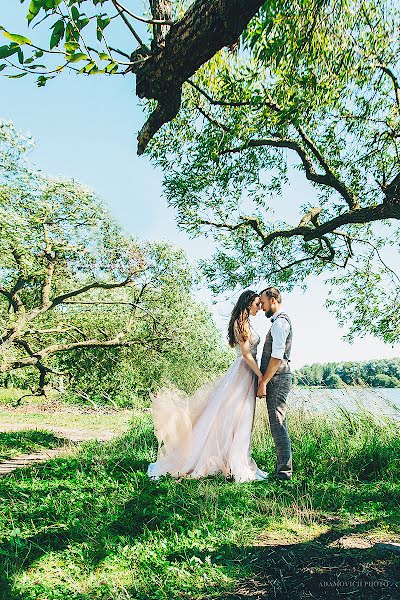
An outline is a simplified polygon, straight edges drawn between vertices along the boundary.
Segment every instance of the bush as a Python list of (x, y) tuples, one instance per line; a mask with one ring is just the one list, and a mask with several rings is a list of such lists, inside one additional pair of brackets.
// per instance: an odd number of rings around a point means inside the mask
[(375, 387), (391, 388), (400, 387), (400, 381), (397, 379), (391, 376), (383, 374), (377, 374), (372, 380), (372, 385)]

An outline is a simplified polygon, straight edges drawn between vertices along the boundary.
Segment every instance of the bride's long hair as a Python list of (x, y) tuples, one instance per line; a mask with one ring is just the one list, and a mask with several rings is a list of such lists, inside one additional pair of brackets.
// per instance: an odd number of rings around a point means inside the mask
[(248, 320), (250, 312), (250, 307), (255, 298), (260, 294), (252, 290), (245, 290), (240, 295), (232, 311), (228, 327), (228, 338), (229, 346), (234, 347), (237, 342), (235, 335), (235, 323), (237, 326), (238, 332), (242, 339), (247, 340), (249, 336)]

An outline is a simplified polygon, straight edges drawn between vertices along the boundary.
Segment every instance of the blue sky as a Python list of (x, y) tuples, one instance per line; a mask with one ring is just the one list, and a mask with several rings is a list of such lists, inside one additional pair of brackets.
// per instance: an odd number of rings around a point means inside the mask
[[(32, 134), (37, 144), (31, 158), (43, 171), (50, 174), (70, 176), (90, 186), (105, 200), (111, 211), (127, 230), (143, 239), (166, 239), (184, 248), (193, 260), (210, 256), (210, 239), (190, 240), (187, 235), (177, 230), (172, 209), (168, 208), (162, 194), (161, 173), (152, 166), (147, 158), (136, 156), (136, 134), (145, 120), (135, 93), (135, 81), (133, 76), (99, 77), (80, 77), (67, 73), (47, 83), (46, 88), (37, 88), (34, 78), (26, 77), (14, 80), (0, 77), (1, 118), (12, 120), (18, 129)], [(341, 339), (345, 331), (339, 328), (334, 318), (323, 306), (327, 290), (322, 281), (314, 278), (310, 282), (307, 292), (295, 291), (285, 297), (286, 309), (292, 317), (295, 333), (293, 352), (293, 365), (297, 367), (316, 362), (392, 357), (399, 354), (400, 346), (393, 348), (371, 337), (356, 341), (352, 346)], [(309, 199), (312, 190), (300, 173), (295, 171), (280, 203), (284, 205), (288, 214), (297, 215), (298, 204)], [(17, 0), (1, 0), (0, 23), (11, 31), (24, 32), (23, 18), (27, 8), (26, 3), (21, 6)], [(232, 305), (229, 301), (211, 305), (211, 293), (202, 288), (197, 296), (211, 307), (219, 326), (224, 330)], [(261, 335), (265, 334), (267, 322), (261, 314), (253, 323)]]

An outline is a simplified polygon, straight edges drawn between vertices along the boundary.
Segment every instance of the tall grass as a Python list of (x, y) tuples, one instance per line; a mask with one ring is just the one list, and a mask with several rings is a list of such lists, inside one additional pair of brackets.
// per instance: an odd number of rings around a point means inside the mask
[[(343, 527), (356, 516), (371, 526), (399, 533), (400, 485), (398, 480), (400, 447), (399, 430), (394, 423), (378, 421), (367, 415), (313, 415), (291, 412), (289, 422), (293, 446), (295, 475), (291, 482), (268, 481), (236, 484), (221, 477), (176, 481), (166, 477), (157, 482), (149, 481), (145, 473), (148, 462), (155, 459), (156, 447), (150, 416), (136, 416), (129, 434), (107, 444), (87, 443), (76, 456), (54, 460), (47, 464), (20, 471), (0, 480), (0, 600), (97, 600), (199, 598), (222, 598), (239, 578), (252, 576), (252, 565), (247, 550), (264, 530), (279, 530), (285, 533), (301, 528), (316, 529), (329, 526), (333, 515)], [(275, 457), (264, 410), (261, 404), (258, 408), (253, 439), (254, 456), (261, 467), (273, 472)]]

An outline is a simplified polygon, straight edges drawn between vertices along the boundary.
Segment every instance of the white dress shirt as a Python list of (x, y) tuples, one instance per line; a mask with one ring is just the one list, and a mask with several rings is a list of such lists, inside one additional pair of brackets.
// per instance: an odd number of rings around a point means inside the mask
[(279, 314), (283, 312), (282, 310), (278, 310), (271, 318), (272, 326), (271, 325), (272, 347), (271, 358), (283, 359), (285, 351), (287, 338), (290, 332), (290, 326), (286, 318), (277, 318)]

